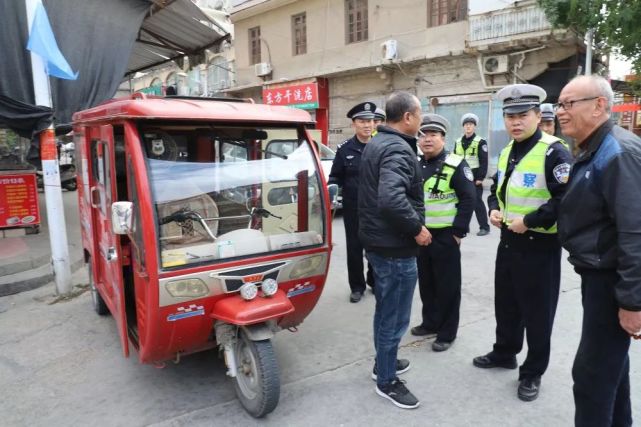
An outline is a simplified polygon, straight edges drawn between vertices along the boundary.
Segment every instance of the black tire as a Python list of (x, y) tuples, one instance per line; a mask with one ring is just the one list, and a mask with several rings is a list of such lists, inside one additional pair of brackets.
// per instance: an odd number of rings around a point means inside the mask
[(278, 404), (280, 393), (280, 374), (273, 348), (270, 340), (254, 341), (250, 340), (246, 333), (241, 332), (235, 346), (235, 356), (238, 369), (235, 383), (236, 393), (242, 405), (251, 416), (261, 418), (273, 411)]
[(102, 316), (110, 314), (109, 308), (108, 307), (95, 286), (93, 275), (91, 260), (87, 264), (87, 270), (88, 268), (90, 290), (92, 299), (92, 305), (95, 311), (98, 315)]

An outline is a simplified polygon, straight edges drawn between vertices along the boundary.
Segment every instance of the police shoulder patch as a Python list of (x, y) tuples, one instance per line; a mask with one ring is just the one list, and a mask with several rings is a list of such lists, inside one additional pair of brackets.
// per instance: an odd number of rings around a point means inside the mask
[(465, 166), (463, 169), (464, 174), (466, 178), (470, 181), (473, 181), (474, 178), (471, 170), (469, 167)]
[(483, 144), (481, 147), (483, 151), (487, 152), (488, 150), (487, 144)]
[(571, 167), (569, 163), (563, 163), (558, 165), (553, 169), (553, 174), (555, 178), (558, 182), (562, 184), (566, 184), (568, 181), (570, 171)]

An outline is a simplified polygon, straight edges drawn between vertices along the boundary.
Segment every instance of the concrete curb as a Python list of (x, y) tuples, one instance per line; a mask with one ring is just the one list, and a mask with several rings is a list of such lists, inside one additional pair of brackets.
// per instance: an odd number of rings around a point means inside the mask
[[(4, 276), (0, 276), (0, 297), (15, 294), (26, 291), (32, 290), (45, 285), (54, 280), (54, 275), (52, 269), (51, 264), (45, 264), (27, 271), (22, 271), (12, 274)], [(71, 262), (71, 270), (72, 274), (84, 265), (84, 259), (80, 258)]]

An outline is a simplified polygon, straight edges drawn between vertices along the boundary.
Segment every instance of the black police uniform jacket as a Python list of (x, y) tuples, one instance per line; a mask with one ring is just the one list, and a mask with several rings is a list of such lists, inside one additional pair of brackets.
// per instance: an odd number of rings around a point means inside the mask
[(619, 280), (615, 287), (615, 293), (619, 307), (633, 311), (641, 311), (641, 139), (628, 131), (608, 121), (598, 128), (583, 144), (585, 148), (578, 156), (572, 168), (566, 193), (561, 202), (558, 226), (558, 233), (562, 244), (570, 253), (569, 260), (580, 273), (582, 269), (591, 270), (607, 270), (618, 273)]
[(342, 197), (343, 209), (350, 210), (356, 210), (358, 206), (357, 202), (358, 198), (359, 174), (360, 165), (362, 152), (367, 144), (359, 141), (355, 134), (353, 137), (343, 142), (337, 149), (336, 155), (333, 162), (328, 182), (330, 184), (338, 184), (342, 189)]
[(379, 126), (377, 135), (367, 144), (361, 159), (358, 207), (359, 219), (359, 237), (365, 249), (384, 256), (399, 258), (417, 256), (418, 246), (414, 237), (419, 234), (424, 223), (423, 181), (417, 157), (416, 138), (406, 135), (386, 126)]

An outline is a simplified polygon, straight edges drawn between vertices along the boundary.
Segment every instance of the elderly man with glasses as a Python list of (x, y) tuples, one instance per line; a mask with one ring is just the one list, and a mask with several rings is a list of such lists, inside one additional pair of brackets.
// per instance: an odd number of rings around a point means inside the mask
[(598, 76), (581, 76), (568, 83), (561, 92), (556, 108), (558, 120), (563, 134), (574, 139), (579, 152), (570, 174), (566, 193), (561, 202), (559, 218), (559, 236), (562, 244), (570, 254), (569, 260), (581, 278), (582, 301), (584, 310), (581, 339), (573, 367), (575, 409), (575, 422), (577, 426), (632, 426), (628, 351), (632, 337), (641, 339), (641, 196), (641, 139), (611, 122), (610, 115), (614, 94), (607, 80)]

